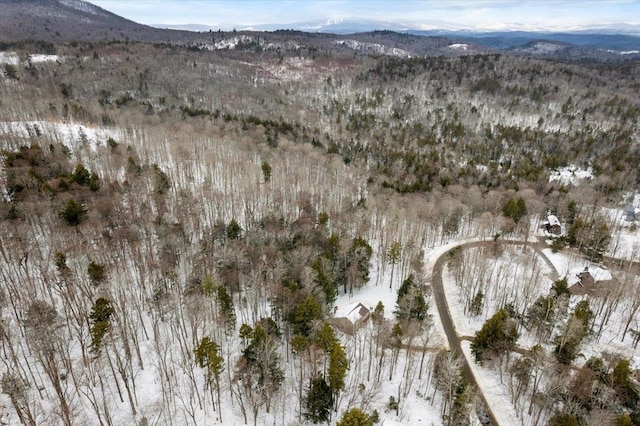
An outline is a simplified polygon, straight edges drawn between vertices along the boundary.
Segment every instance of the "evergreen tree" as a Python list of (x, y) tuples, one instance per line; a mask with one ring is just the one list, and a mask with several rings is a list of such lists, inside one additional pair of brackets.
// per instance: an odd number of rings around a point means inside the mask
[(235, 240), (239, 238), (242, 234), (242, 229), (238, 223), (235, 219), (232, 219), (226, 228), (226, 234), (227, 238), (231, 240)]
[(339, 343), (339, 342), (335, 335), (333, 328), (325, 321), (322, 328), (317, 332), (316, 337), (314, 341), (318, 347), (322, 349), (325, 353), (329, 353), (334, 346)]
[(336, 426), (373, 426), (373, 422), (370, 416), (366, 415), (361, 409), (357, 408), (353, 408), (349, 410), (344, 412), (341, 418), (337, 423)]
[(99, 354), (101, 350), (103, 338), (110, 329), (111, 328), (110, 319), (114, 312), (115, 312), (110, 301), (104, 298), (97, 298), (91, 310), (89, 317), (91, 324), (91, 329), (90, 329), (92, 341), (91, 342), (91, 351), (97, 354)]
[(87, 268), (87, 273), (92, 284), (96, 286), (100, 284), (105, 280), (106, 276), (106, 268), (104, 265), (97, 263), (93, 261), (90, 261)]
[(161, 170), (157, 164), (153, 164), (152, 168), (154, 172), (154, 182), (153, 191), (158, 194), (165, 194), (171, 187), (169, 178), (166, 173)]
[(615, 426), (635, 426), (633, 421), (629, 415), (627, 414), (623, 414), (619, 416), (618, 416), (615, 421)]
[(269, 163), (265, 161), (264, 161), (261, 166), (263, 174), (264, 180), (265, 182), (269, 182), (271, 177), (272, 171), (272, 169)]
[(252, 338), (253, 332), (253, 331), (252, 327), (245, 323), (243, 323), (240, 327), (239, 332), (239, 336), (245, 346), (246, 346), (248, 341)]
[(343, 346), (338, 343), (336, 343), (331, 350), (330, 355), (330, 360), (328, 372), (329, 384), (334, 394), (338, 394), (344, 388), (345, 384), (344, 380), (346, 375), (347, 370), (349, 370), (349, 364)]
[(322, 308), (320, 305), (312, 295), (309, 295), (294, 307), (288, 315), (288, 319), (292, 326), (294, 334), (300, 334), (306, 337), (310, 337), (314, 322), (322, 319), (323, 315)]
[(481, 364), (487, 355), (494, 354), (499, 354), (512, 349), (515, 345), (518, 335), (515, 322), (510, 316), (507, 310), (503, 308), (486, 321), (482, 328), (476, 334), (471, 344), (471, 349), (476, 361)]
[(366, 240), (361, 237), (356, 237), (352, 242), (352, 244), (347, 253), (347, 261), (345, 267), (345, 272), (351, 269), (355, 270), (357, 272), (354, 276), (354, 280), (352, 279), (351, 285), (359, 287), (367, 283), (369, 279), (369, 270), (372, 253), (372, 249)]
[(257, 415), (257, 410), (260, 405), (266, 404), (268, 413), (273, 395), (279, 390), (284, 379), (284, 372), (281, 366), (281, 357), (279, 351), (280, 344), (277, 336), (267, 331), (260, 325), (256, 323), (253, 328), (253, 332), (248, 346), (244, 349), (243, 354), (237, 362), (236, 375), (233, 380), (241, 384), (244, 388), (244, 392), (252, 399), (254, 406), (254, 416)]
[(331, 277), (331, 272), (328, 267), (326, 258), (320, 255), (313, 263), (311, 267), (316, 274), (315, 281), (316, 284), (323, 289), (325, 296), (327, 306), (332, 306), (336, 299), (337, 295), (337, 287), (335, 281)]
[(97, 174), (95, 173), (91, 173), (91, 175), (89, 179), (88, 186), (91, 191), (94, 192), (98, 191), (100, 188), (99, 178)]
[(396, 304), (396, 309), (394, 313), (399, 320), (404, 321), (408, 320), (422, 323), (427, 317), (428, 305), (422, 291), (414, 282), (413, 273), (408, 278), (404, 280), (398, 291), (398, 296)]
[(85, 186), (89, 184), (90, 179), (91, 175), (89, 171), (81, 164), (77, 164), (76, 168), (71, 176), (71, 181), (76, 183), (81, 186)]
[(527, 210), (526, 205), (524, 200), (521, 196), (517, 200), (512, 197), (507, 202), (504, 206), (502, 211), (504, 216), (512, 219), (516, 224), (527, 214)]
[(625, 359), (621, 359), (615, 366), (611, 375), (611, 384), (622, 404), (630, 409), (634, 409), (637, 405), (640, 400), (640, 395), (632, 383), (632, 372), (630, 366), (629, 360)]
[(558, 413), (549, 419), (549, 426), (579, 426), (578, 419), (573, 415), (565, 413)]
[(218, 407), (220, 407), (220, 375), (224, 370), (224, 360), (221, 353), (219, 345), (207, 336), (202, 338), (200, 342), (194, 350), (195, 359), (198, 366), (206, 369), (206, 382), (208, 387), (214, 384), (217, 392), (217, 399)]
[(235, 326), (235, 322), (236, 316), (232, 298), (225, 286), (219, 285), (214, 288), (216, 299), (220, 313), (224, 323), (229, 331)]
[(374, 309), (374, 310), (371, 315), (372, 320), (374, 324), (378, 325), (384, 318), (384, 307), (383, 302), (379, 301)]
[(526, 322), (527, 328), (536, 328), (540, 334), (543, 334), (551, 331), (553, 327), (553, 321), (556, 311), (556, 299), (552, 296), (539, 296), (536, 300), (528, 309), (526, 317)]
[(59, 217), (65, 220), (69, 225), (74, 226), (78, 226), (86, 215), (87, 211), (82, 205), (71, 198), (66, 202), (62, 208), (59, 213)]
[(17, 69), (15, 65), (7, 63), (4, 68), (4, 75), (8, 78), (15, 80), (16, 80), (20, 79), (18, 78)]
[(568, 286), (567, 278), (565, 276), (564, 278), (554, 281), (551, 288), (552, 294), (554, 298), (566, 297), (570, 297), (571, 293)]
[(570, 246), (576, 248), (582, 253), (586, 255), (590, 260), (597, 261), (601, 260), (609, 244), (611, 237), (611, 232), (604, 218), (594, 218), (588, 221), (582, 218), (577, 218), (569, 228), (566, 235), (567, 242)]
[(334, 400), (333, 393), (331, 388), (320, 374), (311, 380), (306, 399), (306, 411), (303, 415), (315, 424), (329, 421), (332, 407)]
[(590, 324), (594, 315), (589, 306), (588, 300), (583, 300), (578, 303), (570, 316), (562, 333), (556, 337), (556, 347), (554, 351), (555, 355), (559, 362), (567, 365), (571, 363), (578, 354), (578, 347), (584, 338), (588, 333), (590, 329)]
[(401, 255), (402, 247), (401, 243), (396, 241), (397, 242), (392, 243), (387, 252), (387, 257), (392, 266), (390, 284), (389, 288), (392, 288), (394, 272), (396, 263), (400, 260)]
[(405, 296), (409, 294), (410, 290), (414, 287), (414, 278), (413, 274), (410, 274), (403, 282), (398, 290), (397, 295), (398, 293), (397, 302), (396, 301), (397, 305), (401, 299)]
[(195, 359), (198, 366), (207, 370), (207, 381), (210, 385), (213, 380), (218, 381), (220, 373), (224, 370), (224, 361), (221, 355), (220, 347), (217, 343), (213, 341), (207, 336), (204, 336), (194, 350)]

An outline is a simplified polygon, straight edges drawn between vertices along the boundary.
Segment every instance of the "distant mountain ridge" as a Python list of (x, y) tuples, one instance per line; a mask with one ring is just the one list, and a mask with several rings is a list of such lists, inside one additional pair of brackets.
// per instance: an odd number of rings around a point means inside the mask
[[(466, 55), (506, 51), (518, 54), (572, 59), (587, 58), (601, 60), (627, 60), (640, 58), (640, 38), (630, 34), (640, 27), (629, 24), (623, 28), (624, 34), (591, 33), (580, 31), (569, 33), (518, 31), (481, 32), (454, 28), (446, 22), (402, 23), (360, 19), (324, 19), (288, 25), (267, 24), (246, 28), (237, 27), (237, 32), (219, 34), (217, 29), (204, 25), (170, 25), (154, 27), (136, 23), (83, 0), (0, 0), (0, 41), (40, 40), (50, 42), (89, 41), (136, 41), (178, 44), (200, 49), (247, 49), (246, 45), (267, 48), (272, 45), (310, 46), (338, 46), (346, 51), (351, 50), (367, 55), (388, 55), (405, 57)], [(428, 30), (412, 29), (421, 26), (439, 26), (449, 29)], [(608, 27), (602, 27), (597, 31), (606, 31)]]
[(583, 47), (621, 52), (640, 50), (640, 25), (627, 24), (605, 25), (590, 27), (578, 27), (565, 31), (546, 29), (534, 30), (526, 29), (521, 25), (515, 25), (510, 30), (467, 29), (442, 21), (417, 22), (409, 23), (364, 19), (323, 19), (287, 24), (266, 24), (247, 26), (220, 25), (212, 26), (197, 24), (173, 25), (153, 24), (157, 28), (167, 28), (191, 31), (219, 31), (217, 30), (273, 31), (285, 29), (316, 33), (337, 34), (343, 35), (384, 30), (423, 36), (440, 36), (465, 42), (473, 42), (486, 47), (503, 50), (520, 48), (537, 40), (543, 40), (567, 43)]
[(553, 33), (547, 32), (515, 31), (483, 32), (457, 31), (439, 31), (409, 31), (409, 33), (417, 35), (432, 36), (436, 35), (464, 41), (472, 41), (487, 47), (504, 50), (518, 48), (539, 40), (552, 41), (597, 49), (610, 50), (622, 52), (634, 50), (640, 50), (640, 37), (626, 34), (615, 34), (593, 33), (587, 31), (571, 32), (557, 32)]
[(160, 23), (151, 25), (157, 28), (169, 28), (195, 31), (210, 30), (215, 31), (220, 30), (225, 31), (238, 30), (272, 31), (280, 29), (289, 29), (301, 31), (338, 34), (347, 34), (380, 30), (386, 30), (415, 33), (420, 32), (433, 33), (438, 35), (459, 34), (466, 34), (470, 36), (495, 33), (566, 34), (624, 35), (640, 37), (640, 24), (629, 24), (625, 23), (588, 26), (576, 26), (569, 28), (535, 26), (520, 24), (506, 24), (498, 26), (470, 28), (442, 20), (432, 20), (416, 22), (390, 21), (359, 18), (322, 18), (314, 20), (289, 23), (274, 23), (247, 25), (239, 23), (193, 24), (166, 24)]

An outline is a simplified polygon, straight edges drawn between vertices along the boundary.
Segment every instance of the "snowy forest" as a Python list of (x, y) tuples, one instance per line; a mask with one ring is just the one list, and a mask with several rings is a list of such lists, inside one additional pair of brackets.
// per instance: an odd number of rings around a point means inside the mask
[(303, 36), (295, 33), (219, 33), (195, 45), (133, 42), (0, 42), (0, 425), (216, 425), (640, 425), (640, 64), (636, 61), (549, 60), (517, 54), (457, 51), (449, 56), (405, 56), (400, 35), (374, 34), (367, 51), (361, 41)]

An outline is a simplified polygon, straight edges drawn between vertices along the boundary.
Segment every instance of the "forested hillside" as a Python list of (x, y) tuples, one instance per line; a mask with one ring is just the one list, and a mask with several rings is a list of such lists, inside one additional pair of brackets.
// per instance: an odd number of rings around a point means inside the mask
[[(602, 62), (548, 60), (511, 54), (452, 48), (446, 39), (380, 33), (350, 38), (279, 32), (269, 34), (210, 33), (211, 41), (186, 46), (132, 42), (2, 42), (0, 87), (0, 191), (0, 424), (163, 424), (476, 424), (489, 418), (501, 424), (640, 424), (638, 230), (640, 215), (640, 64), (634, 61)], [(471, 381), (461, 354), (450, 345), (434, 290), (436, 272), (440, 277), (462, 347), (476, 370)], [(574, 281), (575, 268), (609, 266), (612, 283), (587, 289)], [(549, 214), (560, 219), (563, 231), (552, 235)], [(425, 56), (426, 52), (451, 52), (447, 55)], [(402, 53), (420, 47), (422, 55)]]

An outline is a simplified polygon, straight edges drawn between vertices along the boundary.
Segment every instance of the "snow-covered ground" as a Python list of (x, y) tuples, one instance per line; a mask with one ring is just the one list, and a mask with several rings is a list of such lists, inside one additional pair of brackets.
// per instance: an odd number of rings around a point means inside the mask
[[(379, 268), (371, 268), (369, 283), (361, 288), (354, 289), (352, 294), (345, 293), (340, 289), (339, 294), (335, 302), (335, 310), (333, 314), (334, 318), (348, 317), (357, 303), (361, 303), (372, 311), (380, 301), (384, 306), (385, 319), (392, 320), (395, 318), (394, 313), (396, 306), (397, 296), (397, 292), (403, 280), (408, 277), (402, 275), (400, 268), (395, 268), (393, 279), (391, 273), (391, 268), (387, 267), (382, 276), (378, 277), (375, 270)], [(430, 299), (428, 312), (433, 321), (433, 324), (429, 340), (428, 347), (432, 349), (437, 348), (448, 348), (448, 343), (434, 302)], [(432, 251), (428, 257), (429, 259), (433, 257), (433, 253), (445, 253), (448, 249), (443, 246)], [(428, 264), (427, 267), (430, 270), (433, 266)], [(388, 288), (390, 283), (393, 288)]]
[[(144, 419), (152, 424), (244, 424), (237, 404), (228, 388), (241, 345), (236, 332), (226, 336), (218, 327), (187, 324), (184, 301), (178, 293), (164, 300), (165, 308), (146, 308), (135, 314), (128, 310), (132, 305), (143, 306), (152, 300), (151, 287), (162, 280), (142, 263), (133, 263), (132, 245), (123, 240), (123, 260), (105, 259), (106, 263), (114, 265), (110, 275), (117, 288), (109, 288), (110, 297), (118, 301), (118, 315), (136, 323), (134, 334), (140, 353), (127, 361), (127, 376), (132, 387), (137, 414), (133, 414), (120, 376), (108, 367), (106, 358), (90, 359), (91, 369), (84, 366), (78, 340), (72, 338), (64, 348), (69, 354), (76, 387), (83, 397), (74, 396), (74, 414), (78, 424), (89, 424), (94, 405), (103, 414), (108, 412), (113, 424), (138, 424)], [(229, 205), (263, 201), (248, 199), (247, 192), (236, 179), (241, 170), (247, 176), (247, 156), (231, 149), (222, 140), (194, 145), (192, 153), (174, 154), (177, 149), (170, 141), (131, 129), (125, 132), (118, 129), (99, 128), (77, 123), (23, 121), (0, 123), (0, 131), (6, 135), (3, 148), (13, 149), (32, 141), (45, 146), (53, 142), (63, 143), (93, 171), (93, 166), (85, 160), (100, 156), (103, 168), (108, 167), (110, 155), (102, 156), (109, 135), (143, 156), (141, 162), (155, 162), (168, 173), (175, 187), (197, 189), (207, 185), (206, 197), (216, 190), (224, 195), (227, 214), (231, 216)], [(370, 323), (356, 336), (338, 335), (344, 344), (351, 367), (347, 376), (348, 390), (338, 403), (338, 412), (333, 421), (349, 406), (358, 405), (370, 412), (377, 409), (384, 424), (407, 425), (419, 424), (440, 425), (441, 396), (433, 388), (431, 373), (434, 353), (441, 347), (443, 333), (435, 331), (413, 341), (412, 348), (401, 348), (395, 367), (391, 370), (391, 356), (387, 350), (381, 369), (380, 381), (367, 380), (363, 359), (369, 356), (371, 341), (366, 336), (374, 331)], [(298, 211), (295, 202), (300, 184), (304, 179), (313, 181), (312, 194), (327, 211), (335, 211), (334, 206), (353, 202), (340, 199), (352, 189), (362, 195), (358, 184), (344, 165), (334, 171), (330, 182), (319, 174), (323, 170), (308, 152), (295, 153), (305, 147), (291, 147), (286, 158), (270, 159), (274, 171), (270, 185), (264, 185), (264, 192), (279, 191), (278, 209), (284, 213)], [(225, 349), (225, 374), (222, 404), (214, 412), (210, 393), (204, 390), (204, 371), (193, 364), (191, 333), (218, 333), (212, 335)], [(356, 300), (375, 306), (380, 299), (384, 302), (387, 317), (393, 317), (397, 288), (405, 277), (398, 266), (393, 277), (393, 290), (388, 288), (391, 268), (380, 268), (373, 264), (371, 270), (386, 270), (383, 277), (372, 273), (369, 285), (354, 292), (352, 296), (341, 294), (337, 302), (339, 309)], [(298, 420), (298, 394), (292, 394), (300, 379), (299, 362), (292, 359), (282, 365), (287, 371), (283, 391), (278, 393), (268, 414), (261, 410), (258, 424), (293, 424)], [(45, 424), (53, 424), (59, 419), (55, 414), (56, 396), (38, 361), (29, 357), (29, 362), (39, 378), (28, 392), (35, 402), (38, 420)], [(85, 256), (110, 256), (88, 243), (88, 251), (68, 256), (69, 268), (83, 277), (86, 273)], [(18, 422), (7, 394), (0, 394), (0, 417), (10, 425)], [(220, 216), (210, 200), (204, 199), (202, 205), (212, 224)], [(247, 184), (253, 186), (259, 181), (261, 158), (257, 153), (248, 160), (256, 165), (256, 174)], [(108, 348), (111, 359), (126, 360), (122, 347), (115, 345)], [(151, 254), (154, 250), (155, 239), (149, 237), (136, 248)], [(398, 413), (386, 409), (390, 395), (400, 402)], [(254, 323), (247, 311), (239, 309), (238, 322)], [(302, 168), (293, 161), (297, 154), (309, 165)], [(48, 241), (39, 229), (37, 241), (44, 246)], [(285, 179), (290, 194), (276, 186)], [(59, 309), (64, 303), (55, 296), (51, 302)], [(6, 327), (21, 327), (15, 322), (5, 322)], [(0, 364), (0, 375), (5, 372), (6, 365)], [(36, 397), (39, 387), (45, 397)], [(309, 370), (303, 378), (306, 387)], [(69, 390), (68, 395), (77, 395), (75, 390)], [(435, 320), (435, 306), (430, 307)], [(420, 351), (421, 344), (429, 350)]]
[[(539, 296), (547, 294), (551, 285), (550, 272), (548, 265), (524, 260), (528, 256), (539, 256), (529, 249), (530, 255), (515, 247), (505, 247), (501, 256), (493, 259), (487, 264), (480, 264), (477, 269), (486, 269), (490, 264), (491, 276), (479, 278), (488, 284), (482, 289), (486, 297), (482, 313), (477, 316), (468, 315), (465, 308), (463, 289), (457, 284), (452, 269), (446, 267), (443, 280), (449, 307), (458, 335), (472, 337), (482, 326), (501, 306), (496, 297), (499, 293), (492, 291), (491, 286), (499, 286), (501, 281), (507, 282), (516, 288), (518, 293), (515, 297), (527, 295), (528, 305)], [(602, 327), (601, 333), (587, 337), (581, 347), (581, 355), (577, 363), (583, 363), (592, 356), (601, 356), (606, 352), (618, 353), (628, 358), (634, 368), (640, 368), (640, 355), (631, 346), (631, 337), (627, 336), (624, 343), (621, 338), (625, 325), (625, 313), (629, 312), (631, 301), (624, 299), (606, 322), (597, 319), (594, 325), (595, 331)], [(463, 343), (463, 351), (490, 406), (502, 424), (528, 424), (528, 415), (520, 411), (526, 419), (521, 419), (517, 416), (506, 380), (501, 383), (494, 365), (486, 367), (475, 365), (468, 341)], [(598, 265), (587, 263), (577, 255), (553, 253), (551, 249), (547, 249), (542, 252), (551, 262), (561, 277), (568, 276), (571, 282), (576, 282), (571, 277), (584, 269), (585, 265), (589, 266), (596, 279), (613, 279), (610, 271)], [(529, 348), (539, 342), (523, 328), (517, 345), (522, 348)], [(628, 284), (628, 291), (635, 292), (640, 291), (640, 282), (637, 278)], [(532, 274), (531, 267), (540, 268), (542, 275), (539, 280), (527, 280)], [(571, 297), (570, 310), (574, 307), (584, 297)], [(589, 300), (594, 311), (602, 304), (603, 300)], [(640, 318), (633, 321), (631, 328), (640, 327)], [(470, 258), (479, 258), (478, 249), (470, 249), (476, 252)], [(513, 303), (515, 299), (509, 297), (508, 301)], [(524, 268), (520, 265), (529, 265), (530, 268)], [(470, 275), (478, 275), (476, 271)]]
[(455, 50), (461, 50), (466, 51), (468, 47), (468, 44), (460, 43), (455, 43), (448, 46), (448, 47)]
[(593, 171), (590, 169), (592, 168), (582, 169), (576, 166), (570, 165), (571, 166), (564, 167), (554, 171), (550, 174), (549, 181), (558, 181), (561, 183), (566, 185), (571, 184), (575, 185), (579, 183), (580, 180), (589, 179), (593, 178)]
[[(0, 52), (0, 64), (19, 65), (21, 57), (15, 52)], [(58, 55), (33, 54), (29, 56), (32, 63), (55, 62), (61, 59)]]
[(98, 147), (106, 145), (106, 140), (110, 137), (120, 138), (123, 134), (118, 129), (101, 127), (92, 127), (84, 124), (69, 122), (33, 121), (15, 121), (11, 122), (0, 122), (0, 133), (16, 135), (19, 139), (28, 139), (40, 135), (44, 135), (49, 140), (57, 142), (65, 146), (74, 152), (80, 148), (88, 147), (92, 151), (96, 151)]
[[(543, 251), (559, 272), (561, 277), (566, 276), (569, 284), (577, 282), (576, 274), (587, 267), (597, 281), (602, 280), (613, 280), (606, 285), (611, 287), (611, 295), (606, 299), (615, 299), (617, 294), (621, 294), (621, 300), (615, 304), (616, 308), (612, 310), (611, 316), (604, 321), (596, 319), (594, 326), (597, 332), (602, 326), (602, 335), (595, 337), (588, 337), (588, 341), (583, 343), (581, 348), (583, 356), (577, 360), (578, 363), (586, 361), (590, 356), (600, 356), (606, 352), (610, 352), (622, 354), (630, 360), (630, 364), (636, 368), (640, 368), (640, 353), (632, 348), (632, 338), (628, 333), (623, 342), (622, 337), (633, 301), (628, 297), (624, 297), (624, 294), (636, 295), (640, 293), (640, 279), (636, 276), (630, 278), (622, 273), (608, 270), (599, 265), (594, 265), (587, 262), (578, 255), (563, 253), (553, 253), (551, 248)], [(606, 303), (615, 303), (612, 301), (599, 298), (584, 297), (572, 297), (571, 306), (575, 305), (579, 300), (588, 299), (593, 309)], [(630, 329), (640, 329), (640, 316), (632, 319)]]
[(474, 362), (474, 358), (471, 351), (470, 342), (466, 341), (461, 344), (463, 352), (480, 388), (497, 419), (500, 421), (500, 425), (509, 426), (517, 426), (522, 424), (511, 401), (512, 398), (505, 383), (500, 383), (500, 377), (496, 372), (495, 368), (492, 368), (480, 366)]
[(399, 48), (391, 47), (375, 43), (362, 42), (350, 39), (346, 39), (342, 40), (338, 40), (334, 43), (345, 46), (356, 51), (359, 51), (381, 55), (385, 55), (406, 58), (410, 58), (411, 54), (407, 51)]
[[(85, 392), (96, 392), (111, 407), (115, 424), (126, 424), (145, 416), (151, 423), (163, 423), (164, 417), (156, 408), (163, 406), (162, 396), (170, 386), (180, 402), (171, 411), (184, 417), (176, 422), (204, 424), (221, 413), (211, 411), (211, 401), (205, 400), (205, 408), (198, 407), (192, 396), (204, 387), (204, 376), (201, 370), (194, 367), (189, 338), (182, 342), (173, 341), (175, 327), (185, 327), (181, 317), (168, 315), (160, 320), (157, 313), (140, 312), (139, 320), (146, 333), (158, 335), (144, 339), (140, 330), (142, 363), (130, 367), (138, 391), (136, 397), (140, 411), (137, 417), (132, 415), (127, 403), (116, 398), (115, 381), (106, 384), (107, 390), (99, 390), (98, 377), (107, 371), (107, 366), (99, 365), (78, 380)], [(368, 410), (377, 409), (384, 425), (440, 424), (441, 396), (434, 390), (429, 376), (434, 352), (448, 346), (433, 300), (428, 308), (433, 320), (432, 333), (412, 341), (412, 349), (401, 348), (396, 366), (391, 369), (388, 354), (382, 372), (384, 380), (374, 385), (365, 376), (367, 369), (361, 365), (370, 350), (372, 327), (371, 321), (354, 336), (340, 335), (353, 367), (347, 377), (351, 390), (363, 385), (365, 390), (351, 401), (344, 400), (339, 403), (340, 411), (366, 396)], [(446, 268), (443, 278), (450, 310), (459, 335), (471, 337), (494, 312), (506, 302), (513, 303), (518, 311), (524, 310), (537, 296), (547, 293), (551, 284), (551, 270), (534, 250), (503, 244), (492, 254), (490, 248), (466, 250), (466, 273)], [(224, 195), (226, 203), (239, 191), (234, 178), (246, 163), (241, 163), (236, 152), (216, 157), (216, 161), (207, 161), (211, 152), (221, 148), (224, 141), (194, 147), (189, 161), (179, 164), (169, 141), (159, 141), (149, 137), (150, 143), (139, 136), (131, 138), (131, 145), (169, 173), (178, 187), (200, 187), (206, 185)], [(104, 146), (109, 136), (122, 140), (126, 135), (118, 129), (97, 128), (77, 123), (30, 121), (0, 123), (0, 132), (10, 135), (5, 140), (18, 146), (26, 139), (41, 137), (62, 143), (74, 152), (94, 153)], [(373, 309), (379, 301), (385, 305), (385, 317), (392, 320), (399, 286), (406, 277), (406, 269), (380, 266), (384, 256), (375, 251), (369, 283), (347, 295), (340, 288), (334, 317), (349, 316), (358, 303)], [(630, 301), (623, 299), (605, 324), (596, 321), (595, 327), (602, 325), (602, 331), (583, 345), (584, 359), (610, 350), (630, 357), (634, 368), (640, 367), (640, 357), (631, 349), (629, 336), (622, 342), (626, 313), (630, 312)], [(506, 425), (516, 418), (506, 385), (500, 382), (495, 370), (474, 365), (469, 352), (468, 343), (463, 343), (464, 352), (492, 409)], [(283, 391), (270, 414), (261, 413), (261, 423), (288, 424), (297, 419), (297, 408)], [(455, 236), (456, 241), (447, 243), (442, 237), (441, 244), (424, 245), (424, 269), (430, 272), (439, 257), (461, 243), (480, 240)], [(284, 158), (273, 160), (275, 183), (285, 175), (289, 181), (308, 179), (316, 183), (325, 181), (309, 167), (304, 176), (294, 175), (294, 165)], [(549, 258), (561, 276), (573, 274), (586, 266), (580, 258), (545, 250), (544, 255)], [(456, 273), (465, 278), (462, 284), (475, 280), (485, 296), (484, 306), (478, 316), (467, 316), (464, 302), (475, 293), (457, 283)], [(334, 175), (335, 186), (317, 193), (317, 197), (327, 203), (328, 197), (336, 197), (337, 188), (346, 186), (346, 182), (358, 192), (358, 183), (344, 168)], [(225, 424), (237, 424), (241, 417), (228, 392), (224, 397), (221, 414)], [(290, 379), (285, 385), (294, 386), (298, 378), (297, 363), (292, 361), (286, 365)], [(132, 282), (131, 274), (139, 265), (124, 265), (118, 283)], [(256, 170), (249, 186), (259, 180), (261, 157), (256, 153), (252, 159)], [(77, 342), (73, 341), (68, 344), (72, 359), (79, 364), (81, 359)], [(399, 411), (384, 412), (391, 395), (401, 402)], [(225, 347), (240, 347), (237, 336), (226, 336)], [(524, 333), (518, 344), (525, 349), (535, 341)], [(631, 280), (626, 290), (640, 292), (640, 282)], [(239, 354), (226, 352), (230, 370)], [(334, 204), (348, 203), (351, 195), (344, 193)], [(11, 406), (6, 395), (0, 395), (0, 406)], [(142, 301), (151, 296), (140, 290), (134, 295)], [(412, 375), (418, 368), (424, 373), (420, 379)], [(427, 348), (423, 367), (421, 345)], [(640, 329), (637, 317), (630, 327)], [(593, 307), (605, 302), (593, 300)], [(210, 220), (217, 219), (216, 214), (210, 213)], [(374, 248), (383, 245), (372, 241)], [(322, 185), (316, 185), (317, 191), (322, 191)], [(85, 371), (79, 365), (74, 371)], [(185, 337), (191, 332), (184, 329)]]

